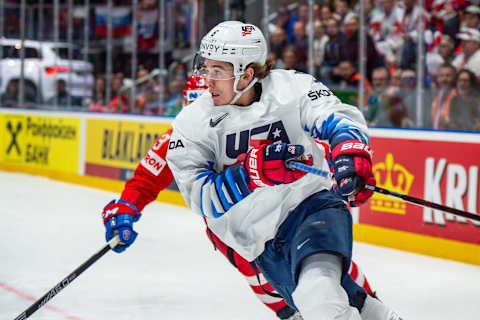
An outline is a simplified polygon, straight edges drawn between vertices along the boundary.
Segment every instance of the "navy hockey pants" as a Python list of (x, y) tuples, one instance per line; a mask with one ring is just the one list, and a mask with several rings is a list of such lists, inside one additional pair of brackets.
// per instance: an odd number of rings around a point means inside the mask
[(330, 253), (343, 257), (342, 287), (346, 290), (351, 305), (361, 310), (366, 294), (365, 290), (356, 284), (348, 274), (348, 269), (350, 265), (352, 252), (352, 218), (344, 202), (334, 194), (328, 191), (322, 191), (312, 195), (306, 199), (290, 213), (286, 220), (282, 223), (274, 239), (268, 241), (262, 254), (254, 260), (273, 288), (280, 293), (291, 307), (296, 308), (291, 295), (296, 288), (302, 260), (308, 256), (317, 253)]

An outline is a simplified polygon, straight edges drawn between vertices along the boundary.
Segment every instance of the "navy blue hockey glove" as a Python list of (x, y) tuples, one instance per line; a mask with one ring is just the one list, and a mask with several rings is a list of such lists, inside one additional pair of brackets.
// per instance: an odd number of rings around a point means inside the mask
[(128, 202), (121, 199), (119, 200), (113, 200), (104, 207), (102, 214), (103, 221), (106, 228), (106, 239), (108, 243), (114, 236), (118, 234), (120, 240), (120, 244), (114, 248), (112, 250), (118, 253), (122, 252), (134, 242), (138, 234), (133, 229), (133, 223), (139, 220), (141, 216), (137, 211), (136, 207)]
[(359, 206), (367, 201), (372, 196), (372, 191), (364, 188), (365, 184), (376, 185), (376, 181), (372, 171), (371, 152), (368, 145), (357, 140), (347, 140), (334, 147), (332, 151), (332, 159), (335, 179), (337, 183), (337, 193), (350, 203), (351, 206)]

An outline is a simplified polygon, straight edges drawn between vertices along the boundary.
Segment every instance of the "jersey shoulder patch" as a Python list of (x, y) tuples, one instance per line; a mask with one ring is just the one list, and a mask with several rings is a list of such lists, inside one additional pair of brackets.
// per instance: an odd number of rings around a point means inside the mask
[(153, 175), (158, 176), (165, 166), (168, 163), (157, 154), (153, 151), (149, 150), (145, 157), (141, 160), (141, 162), (142, 166), (153, 174)]

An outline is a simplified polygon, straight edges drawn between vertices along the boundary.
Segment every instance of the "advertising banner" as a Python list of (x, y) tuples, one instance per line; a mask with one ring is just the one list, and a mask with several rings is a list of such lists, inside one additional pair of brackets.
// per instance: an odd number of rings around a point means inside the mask
[(2, 114), (0, 118), (0, 161), (8, 164), (25, 165), (30, 167), (46, 169), (77, 174), (79, 166), (79, 152), (80, 120), (76, 118), (72, 118), (55, 116), (10, 114)]
[(85, 168), (85, 174), (95, 176), (119, 180), (128, 180), (132, 175), (137, 165), (157, 139), (161, 135), (171, 127), (169, 123), (152, 123), (118, 120), (88, 119), (86, 125), (86, 145)]
[[(394, 191), (459, 209), (475, 213), (479, 212), (480, 195), (478, 182), (479, 168), (480, 143), (452, 141), (436, 141), (432, 140), (379, 137), (373, 136), (371, 142), (374, 152), (374, 171), (378, 186)], [(480, 223), (428, 208), (422, 207), (389, 197), (378, 194), (374, 194), (368, 203), (360, 208), (359, 223), (399, 230), (424, 235), (476, 244), (480, 244)]]

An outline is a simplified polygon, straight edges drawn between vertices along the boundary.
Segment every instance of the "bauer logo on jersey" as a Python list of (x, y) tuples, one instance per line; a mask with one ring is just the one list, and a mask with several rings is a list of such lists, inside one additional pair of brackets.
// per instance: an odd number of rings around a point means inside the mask
[(163, 169), (166, 165), (166, 161), (160, 157), (155, 153), (151, 150), (149, 150), (145, 157), (141, 160), (141, 164), (149, 171), (156, 176), (160, 175), (159, 174)]
[(255, 30), (254, 26), (248, 25), (246, 26), (242, 26), (242, 36), (244, 36), (252, 34), (253, 33), (251, 32)]

